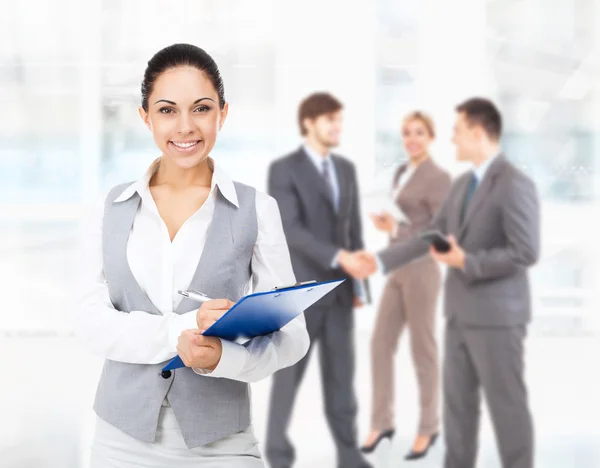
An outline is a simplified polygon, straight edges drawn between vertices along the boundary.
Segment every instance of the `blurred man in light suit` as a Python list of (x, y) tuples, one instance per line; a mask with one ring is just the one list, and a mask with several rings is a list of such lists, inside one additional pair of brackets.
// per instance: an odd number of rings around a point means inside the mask
[(453, 141), (457, 148), (458, 159), (472, 162), (475, 168), (456, 180), (446, 201), (427, 229), (434, 229), (446, 234), (452, 248), (446, 253), (437, 252), (418, 237), (390, 247), (373, 256), (367, 253), (359, 254), (363, 264), (354, 271), (355, 275), (365, 277), (378, 268), (387, 273), (429, 252), (436, 259), (449, 267), (445, 284), (445, 314), (447, 319), (443, 369), (444, 427), (446, 447), (445, 468), (475, 468), (482, 390), (492, 419), (503, 468), (532, 468), (534, 457), (533, 427), (524, 377), (524, 342), (531, 315), (531, 307), (528, 269), (538, 260), (540, 244), (540, 220), (538, 196), (533, 182), (507, 160), (500, 150), (501, 117), (495, 106), (487, 99), (473, 98), (458, 106)]
[(295, 365), (276, 373), (273, 380), (268, 421), (266, 455), (271, 468), (291, 468), (295, 458), (295, 451), (287, 433), (296, 393), (304, 375), (313, 344), (319, 341), (319, 353), (326, 417), (337, 448), (339, 468), (369, 468), (358, 447), (356, 425), (357, 404), (353, 385), (354, 373), (353, 306), (360, 306), (368, 295), (364, 283), (351, 280), (347, 272), (358, 268), (360, 261), (349, 252), (364, 248), (359, 205), (359, 193), (355, 167), (350, 161), (340, 156), (331, 154), (331, 149), (339, 144), (342, 125), (342, 104), (328, 93), (315, 93), (306, 98), (299, 107), (298, 122), (305, 143), (290, 154), (273, 162), (269, 169), (268, 192), (277, 200), (296, 278), (300, 282), (312, 280), (325, 281), (347, 277), (348, 280), (307, 310), (305, 314), (311, 345), (305, 357)]

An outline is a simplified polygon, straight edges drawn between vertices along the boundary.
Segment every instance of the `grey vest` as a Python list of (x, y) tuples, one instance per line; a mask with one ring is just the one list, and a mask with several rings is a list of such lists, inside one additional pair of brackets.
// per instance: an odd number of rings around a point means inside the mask
[[(250, 397), (248, 384), (232, 380), (197, 375), (191, 368), (176, 369), (167, 380), (160, 375), (163, 365), (132, 364), (106, 360), (97, 390), (94, 408), (99, 417), (138, 440), (151, 442), (155, 440), (158, 418), (162, 403), (166, 397), (174, 412), (184, 439), (189, 448), (201, 446), (246, 429), (250, 423)], [(251, 276), (251, 259), (258, 231), (255, 204), (255, 189), (235, 182), (240, 208), (232, 204), (217, 190), (214, 213), (207, 235), (206, 244), (189, 287), (199, 290), (214, 298), (227, 298), (235, 302), (244, 295)], [(103, 225), (103, 266), (112, 303), (117, 310), (124, 312), (139, 310), (152, 314), (161, 314), (134, 278), (127, 260), (127, 247), (128, 239), (141, 199), (137, 193), (127, 200), (113, 203), (129, 184), (123, 184), (112, 189), (106, 200)], [(198, 303), (184, 298), (175, 311), (180, 314), (197, 309)]]

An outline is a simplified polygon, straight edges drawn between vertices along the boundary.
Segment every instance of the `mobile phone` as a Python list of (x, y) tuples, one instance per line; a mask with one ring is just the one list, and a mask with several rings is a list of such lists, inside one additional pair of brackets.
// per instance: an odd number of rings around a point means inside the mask
[(435, 250), (441, 253), (448, 252), (451, 248), (450, 244), (442, 233), (436, 230), (420, 232), (418, 236), (422, 239), (426, 241), (433, 246)]

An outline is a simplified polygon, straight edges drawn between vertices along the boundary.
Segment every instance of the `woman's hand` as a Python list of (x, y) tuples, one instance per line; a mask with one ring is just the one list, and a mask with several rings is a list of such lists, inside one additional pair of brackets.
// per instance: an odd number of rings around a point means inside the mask
[(201, 332), (205, 331), (211, 326), (235, 304), (231, 301), (226, 299), (213, 299), (203, 303), (196, 313), (196, 320), (198, 328)]
[(394, 229), (396, 223), (392, 215), (388, 212), (384, 212), (380, 214), (371, 214), (370, 216), (376, 228), (381, 231), (392, 233)]
[(221, 358), (222, 352), (222, 344), (219, 338), (202, 336), (201, 330), (186, 330), (180, 336), (178, 340), (177, 351), (179, 356), (187, 367), (198, 368), (205, 370), (213, 371), (217, 366)]

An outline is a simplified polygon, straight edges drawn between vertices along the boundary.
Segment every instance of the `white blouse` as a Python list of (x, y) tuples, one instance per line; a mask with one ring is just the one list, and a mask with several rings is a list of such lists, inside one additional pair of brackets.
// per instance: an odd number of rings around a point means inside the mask
[(408, 182), (416, 170), (417, 166), (409, 163), (406, 168), (399, 177), (395, 187), (392, 192), (392, 200), (395, 202), (399, 196), (407, 182)]
[[(156, 167), (156, 160), (142, 178), (125, 189), (116, 201), (123, 201), (138, 193), (142, 199), (132, 227), (127, 248), (127, 259), (134, 277), (162, 315), (155, 315), (142, 311), (121, 312), (115, 309), (110, 300), (102, 265), (102, 225), (105, 199), (100, 200), (97, 207), (83, 227), (80, 263), (81, 267), (81, 289), (76, 318), (76, 331), (84, 345), (91, 351), (107, 359), (130, 363), (151, 364), (161, 363), (175, 356), (178, 337), (184, 330), (197, 328), (195, 310), (181, 315), (173, 313), (182, 298), (177, 291), (188, 287), (198, 265), (214, 210), (216, 189), (235, 206), (239, 206), (236, 190), (232, 180), (215, 164), (209, 197), (199, 210), (184, 223), (171, 243), (167, 227), (160, 216), (149, 188), (149, 182)], [(302, 314), (278, 331), (266, 336), (254, 338), (244, 345), (224, 340), (221, 360), (213, 372), (197, 371), (202, 375), (227, 378), (247, 382), (260, 380), (280, 369), (294, 364), (306, 354), (309, 344), (304, 315)], [(277, 286), (293, 284), (295, 280), (277, 202), (265, 192), (256, 191), (256, 205), (258, 232), (252, 260), (252, 288), (255, 292), (270, 290)]]

